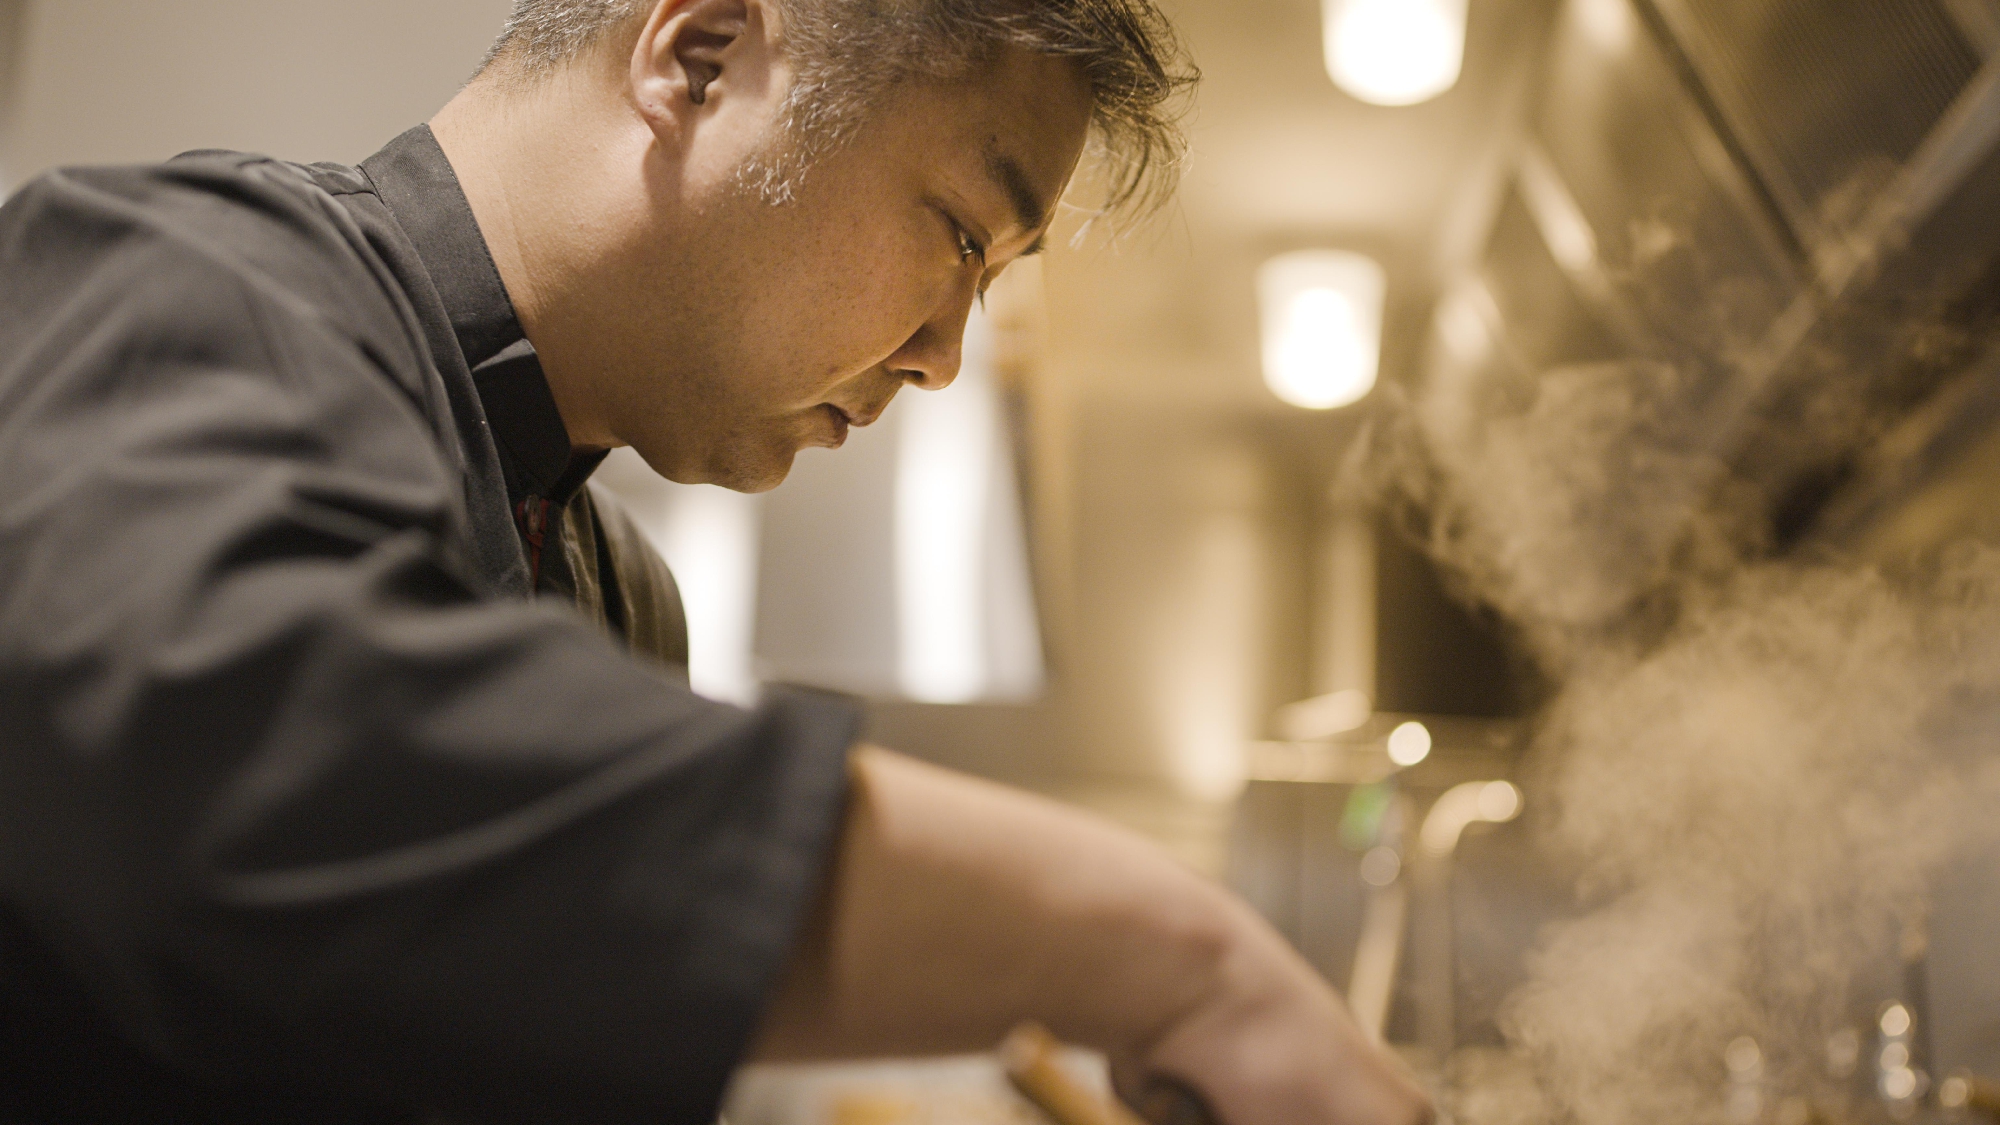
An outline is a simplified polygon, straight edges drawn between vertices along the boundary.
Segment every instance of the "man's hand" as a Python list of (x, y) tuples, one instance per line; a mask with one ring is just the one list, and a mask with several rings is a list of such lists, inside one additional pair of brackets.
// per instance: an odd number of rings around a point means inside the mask
[(1431, 1117), (1425, 1098), (1391, 1058), (1365, 1041), (1330, 988), (1248, 907), (1136, 836), (1064, 806), (865, 747), (854, 753), (854, 798), (824, 902), (767, 1014), (754, 1054), (762, 1058), (839, 1058), (987, 1049), (1021, 1019), (1039, 1020), (1065, 1039), (1104, 1050), (1128, 1090), (1152, 1075), (1173, 1078), (1201, 1093), (1226, 1125), (1422, 1125)]
[(1312, 968), (1259, 919), (1245, 917), (1241, 935), (1222, 962), (1215, 991), (1175, 1021), (1145, 1053), (1139, 1066), (1145, 1076), (1166, 1075), (1202, 1093), (1221, 1125), (1316, 1123), (1367, 1125), (1426, 1125), (1434, 1118), (1427, 1097), (1389, 1054), (1368, 1042), (1339, 999)]

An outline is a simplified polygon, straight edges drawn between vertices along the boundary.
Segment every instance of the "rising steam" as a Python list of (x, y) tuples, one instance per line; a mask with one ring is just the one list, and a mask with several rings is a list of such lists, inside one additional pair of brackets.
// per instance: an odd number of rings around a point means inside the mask
[(1771, 1090), (1838, 1109), (1845, 1091), (1827, 1073), (1825, 1044), (1857, 1015), (1850, 987), (1865, 966), (1895, 952), (1903, 932), (1922, 926), (1926, 878), (1975, 830), (2000, 778), (1987, 743), (1995, 716), (1969, 710), (2000, 684), (2000, 555), (1968, 549), (1938, 577), (1910, 591), (1867, 571), (1765, 565), (1746, 569), (1689, 612), (1663, 643), (1639, 658), (1613, 658), (1577, 673), (1550, 721), (1552, 840), (1586, 871), (1586, 891), (1604, 906), (1548, 935), (1506, 1017), (1511, 1039), (1534, 1055), (1551, 1096), (1585, 1123), (1693, 1122), (1721, 1119), (1724, 1045), (1745, 1034), (1760, 1044)]
[[(1583, 1125), (1652, 1125), (1756, 1120), (1795, 1125), (1844, 1117), (1846, 1090), (1828, 1071), (1826, 1043), (1875, 997), (1857, 996), (1854, 982), (1923, 926), (1927, 880), (1980, 829), (2000, 787), (2000, 590), (2000, 552), (1965, 546), (1918, 577), (1889, 578), (1861, 564), (1770, 559), (1766, 497), (1731, 475), (1709, 440), (1714, 426), (1682, 365), (1645, 361), (1547, 372), (1503, 408), (1445, 409), (1421, 400), (1397, 414), (1369, 454), (1380, 483), (1422, 515), (1412, 526), (1472, 597), (1502, 611), (1564, 687), (1540, 722), (1538, 800), (1549, 847), (1582, 872), (1586, 914), (1547, 931), (1502, 1019), (1511, 1044), (1533, 1061), (1536, 1088), (1459, 1105), (1461, 1125), (1571, 1119)], [(1745, 1035), (1755, 1040), (1767, 1100), (1753, 1117), (1725, 1105), (1725, 1047)], [(1852, 439), (1856, 410), (1828, 410)], [(1448, 430), (1437, 419), (1478, 417)]]

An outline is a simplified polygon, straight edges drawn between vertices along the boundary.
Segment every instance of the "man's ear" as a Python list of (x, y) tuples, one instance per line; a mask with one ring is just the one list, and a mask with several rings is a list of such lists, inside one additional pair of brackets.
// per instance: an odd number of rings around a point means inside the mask
[(635, 46), (632, 61), (632, 90), (641, 112), (658, 127), (666, 118), (683, 119), (707, 104), (728, 71), (762, 69), (764, 46), (757, 25), (761, 10), (760, 0), (658, 0), (648, 17)]

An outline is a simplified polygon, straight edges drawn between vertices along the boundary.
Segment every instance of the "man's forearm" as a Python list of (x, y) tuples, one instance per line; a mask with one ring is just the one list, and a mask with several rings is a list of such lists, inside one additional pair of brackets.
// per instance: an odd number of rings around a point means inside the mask
[(1032, 1015), (1066, 1038), (1121, 1055), (1139, 1052), (1214, 989), (1244, 920), (1230, 897), (1126, 832), (1048, 801), (927, 766), (880, 750), (865, 747), (855, 753), (853, 803), (826, 901), (772, 1009), (758, 1048), (763, 1057), (827, 1057), (987, 1048), (1017, 1020)]
[(853, 756), (854, 793), (826, 898), (767, 1015), (755, 1053), (765, 1059), (932, 1053), (990, 1048), (1016, 1020), (1036, 1018), (1065, 1038), (1104, 1050), (1125, 1089), (1158, 1075), (1173, 1078), (1203, 1094), (1227, 1125), (1420, 1125), (1431, 1118), (1426, 1099), (1394, 1060), (1367, 1042), (1329, 987), (1248, 907), (1134, 835), (1047, 801), (864, 747)]

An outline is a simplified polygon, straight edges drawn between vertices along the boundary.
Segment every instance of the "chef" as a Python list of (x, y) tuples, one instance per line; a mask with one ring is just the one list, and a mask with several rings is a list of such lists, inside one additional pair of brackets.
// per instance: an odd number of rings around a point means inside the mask
[(745, 1060), (981, 1049), (1028, 1016), (1108, 1054), (1127, 1089), (1164, 1076), (1199, 1091), (1229, 1125), (1412, 1125), (1428, 1116), (1421, 1094), (1356, 1032), (1333, 993), (1246, 907), (1133, 838), (1075, 812), (858, 744), (855, 708), (814, 692), (777, 689), (749, 712), (689, 692), (678, 597), (664, 566), (587, 478), (608, 449), (629, 445), (665, 477), (755, 491), (777, 485), (802, 446), (836, 446), (906, 387), (937, 391), (953, 381), (969, 306), (1008, 263), (1037, 251), (1089, 138), (1101, 140), (1113, 204), (1143, 203), (1170, 174), (1175, 140), (1164, 110), (1187, 70), (1150, 0), (522, 0), (485, 68), (436, 116), (356, 167), (199, 152), (156, 167), (62, 170), (24, 186), (0, 212), (0, 1119), (55, 1122), (531, 1121), (693, 1123), (712, 1121), (731, 1070)]

